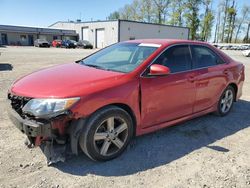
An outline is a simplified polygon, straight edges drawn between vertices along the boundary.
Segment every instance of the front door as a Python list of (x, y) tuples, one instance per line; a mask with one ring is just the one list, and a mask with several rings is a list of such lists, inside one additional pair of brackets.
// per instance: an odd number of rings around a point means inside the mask
[(85, 40), (89, 41), (89, 28), (87, 27), (83, 27), (82, 30), (82, 40)]
[(8, 41), (7, 34), (3, 33), (2, 32), (1, 37), (2, 45), (8, 45)]
[(142, 127), (145, 128), (176, 119), (192, 114), (193, 110), (193, 105), (195, 101), (195, 95), (196, 93), (194, 79), (193, 79), (196, 75), (195, 71), (192, 71), (192, 65), (189, 47), (188, 45), (178, 45), (168, 49), (163, 53), (155, 60), (154, 64), (160, 64), (166, 66), (171, 70), (171, 74), (164, 76), (157, 76), (153, 77), (147, 76), (148, 69), (141, 78), (140, 82), (141, 84), (141, 97), (142, 113), (141, 111), (142, 119)]
[(34, 43), (33, 35), (28, 35), (28, 43), (31, 47), (32, 45), (33, 47)]
[(103, 48), (104, 46), (104, 34), (105, 30), (103, 29), (96, 29), (96, 48)]

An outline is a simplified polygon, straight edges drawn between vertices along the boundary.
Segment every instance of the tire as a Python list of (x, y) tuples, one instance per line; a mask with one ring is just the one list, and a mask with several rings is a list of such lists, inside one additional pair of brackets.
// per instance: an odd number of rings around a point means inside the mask
[(232, 109), (235, 97), (236, 94), (234, 88), (232, 86), (228, 86), (224, 91), (221, 96), (218, 103), (217, 108), (216, 115), (220, 116), (224, 116), (228, 114), (231, 110)]
[(107, 161), (115, 158), (119, 156), (126, 148), (133, 135), (133, 122), (131, 116), (124, 110), (118, 107), (114, 106), (108, 106), (94, 113), (88, 120), (86, 125), (83, 130), (79, 139), (79, 144), (84, 153), (91, 159), (97, 161)]

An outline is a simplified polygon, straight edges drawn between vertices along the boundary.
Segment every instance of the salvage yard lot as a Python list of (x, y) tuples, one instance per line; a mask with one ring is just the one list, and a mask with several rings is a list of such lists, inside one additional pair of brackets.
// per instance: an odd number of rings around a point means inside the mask
[(207, 115), (167, 129), (133, 139), (125, 153), (118, 158), (108, 162), (103, 163), (91, 161), (82, 154), (71, 157), (64, 163), (59, 163), (50, 167), (46, 167), (46, 160), (39, 148), (27, 149), (23, 143), (25, 136), (17, 130), (7, 117), (7, 113), (4, 107), (7, 91), (12, 82), (19, 77), (37, 70), (51, 66), (77, 60), (96, 51), (94, 50), (72, 49), (44, 48), (24, 47), (12, 47), (0, 48), (0, 152), (0, 187), (114, 187), (226, 187), (250, 187), (250, 81), (250, 58), (243, 57), (239, 51), (225, 51), (233, 58), (244, 63), (246, 70), (246, 79), (241, 100), (235, 104), (230, 114), (225, 117), (217, 117), (213, 115)]

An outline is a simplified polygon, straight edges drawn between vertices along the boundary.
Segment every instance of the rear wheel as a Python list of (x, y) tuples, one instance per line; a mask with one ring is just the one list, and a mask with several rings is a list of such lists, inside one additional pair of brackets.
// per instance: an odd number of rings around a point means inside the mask
[(90, 118), (87, 124), (80, 137), (79, 142), (81, 148), (87, 156), (94, 160), (101, 161), (105, 161), (110, 160), (120, 155), (125, 149), (133, 135), (133, 123), (131, 118), (129, 114), (124, 110), (115, 106), (110, 106), (103, 109), (93, 114)]
[(233, 107), (233, 103), (235, 98), (235, 91), (233, 87), (232, 86), (228, 86), (224, 91), (220, 98), (219, 102), (218, 103), (216, 114), (220, 116), (224, 116), (228, 114), (232, 108)]

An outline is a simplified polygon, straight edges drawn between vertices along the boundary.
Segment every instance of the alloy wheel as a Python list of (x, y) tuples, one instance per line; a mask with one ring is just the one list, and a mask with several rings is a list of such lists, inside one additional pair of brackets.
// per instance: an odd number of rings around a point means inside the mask
[(96, 150), (100, 155), (105, 156), (109, 156), (114, 154), (118, 152), (124, 145), (128, 137), (128, 126), (126, 122), (120, 117), (109, 117), (100, 124), (97, 128), (94, 135), (94, 146)]
[(226, 90), (221, 99), (220, 105), (221, 111), (221, 112), (225, 114), (230, 110), (233, 103), (233, 101), (234, 95), (232, 90), (228, 89), (229, 90)]

